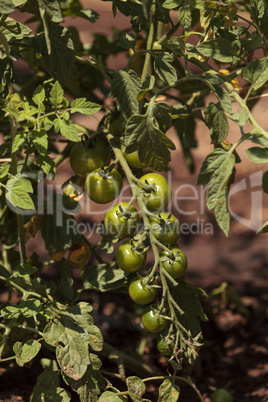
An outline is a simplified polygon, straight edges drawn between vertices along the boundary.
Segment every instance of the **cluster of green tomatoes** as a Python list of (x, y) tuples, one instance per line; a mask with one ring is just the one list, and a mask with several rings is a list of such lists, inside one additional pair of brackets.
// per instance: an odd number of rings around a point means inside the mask
[[(120, 240), (126, 239), (119, 246), (116, 253), (116, 260), (118, 267), (128, 273), (137, 273), (136, 277), (129, 286), (129, 295), (132, 300), (139, 305), (147, 306), (142, 316), (142, 322), (145, 329), (152, 333), (162, 333), (168, 328), (171, 318), (167, 308), (164, 314), (155, 303), (160, 287), (157, 278), (159, 270), (164, 270), (167, 277), (177, 281), (183, 278), (187, 267), (187, 259), (184, 253), (176, 245), (179, 235), (180, 224), (175, 216), (165, 210), (171, 199), (171, 189), (168, 182), (161, 174), (149, 172), (136, 179), (130, 185), (134, 196), (130, 202), (120, 202), (112, 206), (105, 215), (104, 222), (106, 234)], [(116, 163), (110, 164), (112, 158), (110, 146), (106, 138), (95, 138), (75, 144), (70, 153), (70, 165), (77, 175), (85, 177), (85, 189), (90, 199), (99, 204), (106, 204), (116, 199), (120, 194), (123, 183), (121, 173), (115, 168)], [(172, 354), (175, 345), (174, 337), (160, 335), (157, 346), (160, 352), (166, 355)], [(146, 275), (144, 272), (148, 247), (146, 243), (153, 245), (157, 253), (157, 266)], [(121, 155), (131, 168), (141, 169), (145, 167), (144, 163), (140, 163), (137, 151), (127, 155), (121, 145)], [(142, 212), (142, 225), (140, 225), (140, 218), (138, 210), (133, 204), (133, 200), (136, 200)]]

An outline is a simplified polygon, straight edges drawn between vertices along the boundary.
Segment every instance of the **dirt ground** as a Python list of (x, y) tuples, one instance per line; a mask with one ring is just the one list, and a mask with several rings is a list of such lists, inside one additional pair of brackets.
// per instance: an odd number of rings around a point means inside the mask
[[(244, 149), (250, 147), (250, 143), (243, 143), (238, 151), (242, 161), (237, 167), (236, 181), (230, 197), (230, 204), (232, 215), (230, 233), (228, 239), (219, 229), (215, 221), (214, 214), (207, 210), (205, 203), (205, 190), (196, 185), (196, 175), (205, 157), (211, 149), (208, 129), (200, 121), (197, 126), (198, 148), (193, 152), (196, 165), (196, 173), (190, 174), (185, 166), (178, 138), (172, 130), (168, 134), (176, 144), (176, 151), (172, 152), (171, 172), (169, 176), (173, 190), (172, 213), (178, 217), (183, 228), (178, 244), (188, 257), (187, 280), (194, 286), (205, 288), (210, 296), (212, 290), (223, 282), (227, 283), (248, 309), (248, 315), (243, 314), (239, 306), (232, 299), (226, 306), (222, 297), (220, 309), (211, 302), (203, 304), (210, 320), (202, 325), (205, 343), (201, 350), (198, 362), (191, 372), (191, 376), (206, 402), (210, 401), (211, 387), (227, 387), (232, 392), (235, 402), (268, 402), (268, 394), (268, 239), (267, 235), (256, 236), (255, 232), (268, 217), (268, 195), (261, 192), (261, 178), (266, 166), (255, 165), (247, 160)], [(119, 295), (102, 297), (100, 309), (102, 314), (101, 327), (106, 340), (116, 347), (131, 348), (131, 344), (137, 345), (139, 334), (133, 330), (125, 327), (126, 323), (125, 317), (127, 313), (124, 298)], [(30, 368), (17, 368), (6, 374), (0, 368), (0, 401), (29, 401), (30, 389), (34, 384), (36, 373), (42, 369), (35, 364)], [(111, 27), (118, 25), (118, 18), (113, 21), (110, 8), (111, 2), (84, 1), (85, 6), (90, 6), (101, 14), (100, 20), (95, 25), (78, 21), (82, 39), (88, 41), (91, 36), (91, 30), (109, 34)], [(154, 367), (162, 367), (162, 373), (167, 372), (166, 364), (159, 358), (153, 338), (149, 338), (145, 348), (145, 362)], [(263, 97), (254, 108), (254, 116), (264, 129), (268, 130), (268, 97)], [(64, 182), (70, 175), (67, 160), (59, 168), (57, 176), (58, 183)], [(182, 402), (197, 402), (196, 395), (182, 386)], [(84, 119), (77, 120), (90, 128), (95, 128), (99, 118), (98, 113), (95, 117)], [(228, 139), (233, 143), (239, 136), (239, 129), (230, 122), (230, 135)], [(29, 242), (28, 251), (42, 252), (43, 244), (38, 240), (34, 242)], [(84, 208), (77, 218), (79, 222), (89, 221)], [(110, 66), (116, 69), (121, 68), (111, 57)], [(102, 220), (104, 213), (100, 210), (97, 217), (98, 221)], [(120, 27), (127, 26), (127, 20), (122, 18)], [(116, 326), (111, 325), (111, 317), (115, 318)], [(66, 27), (75, 21), (66, 20)], [(238, 110), (237, 105), (233, 103), (233, 111)]]

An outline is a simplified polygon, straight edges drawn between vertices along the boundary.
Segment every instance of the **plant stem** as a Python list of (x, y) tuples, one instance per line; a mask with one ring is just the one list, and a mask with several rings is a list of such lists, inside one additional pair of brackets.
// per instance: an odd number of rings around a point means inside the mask
[[(18, 232), (19, 246), (20, 252), (21, 264), (26, 264), (27, 259), (26, 252), (24, 236), (24, 216), (18, 213), (17, 214)], [(12, 145), (17, 134), (17, 123), (14, 116), (11, 116), (10, 121), (11, 119), (11, 135)], [(15, 177), (17, 174), (17, 163), (16, 152), (12, 152), (11, 156), (12, 160), (11, 165), (12, 171), (12, 173)]]
[[(147, 43), (147, 50), (151, 50), (153, 45), (155, 29), (154, 22), (154, 16), (156, 7), (154, 2), (153, 1), (151, 8), (151, 21), (148, 38)], [(150, 53), (146, 53), (144, 65), (141, 78), (141, 82), (144, 82), (147, 76), (151, 75), (152, 68), (151, 63), (151, 55)]]

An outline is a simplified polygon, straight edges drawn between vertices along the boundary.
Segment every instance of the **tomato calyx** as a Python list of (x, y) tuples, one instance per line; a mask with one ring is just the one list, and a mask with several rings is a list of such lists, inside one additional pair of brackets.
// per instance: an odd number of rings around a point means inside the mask
[(106, 179), (108, 180), (113, 178), (113, 175), (111, 173), (115, 166), (115, 164), (114, 163), (107, 167), (104, 167), (104, 165), (101, 165), (97, 172), (101, 178)]
[(126, 208), (125, 208), (121, 205), (119, 205), (119, 211), (116, 212), (116, 214), (118, 217), (123, 219), (126, 220), (130, 219), (132, 215), (130, 211)]
[(146, 194), (145, 193), (145, 197), (147, 193), (149, 195), (156, 192), (156, 183), (150, 184), (149, 183), (147, 179), (145, 181), (145, 185), (143, 185), (142, 189)]

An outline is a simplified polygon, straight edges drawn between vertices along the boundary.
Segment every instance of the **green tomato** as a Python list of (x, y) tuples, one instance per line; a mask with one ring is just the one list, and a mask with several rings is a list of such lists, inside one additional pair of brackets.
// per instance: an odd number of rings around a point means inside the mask
[(139, 221), (139, 215), (137, 209), (132, 205), (126, 212), (125, 210), (128, 205), (128, 202), (121, 202), (111, 207), (109, 211), (105, 214), (104, 222), (107, 233), (115, 237), (122, 238), (128, 237), (132, 236), (136, 229)]
[(130, 166), (134, 168), (142, 168), (146, 167), (146, 162), (140, 162), (138, 151), (135, 151), (131, 153), (126, 153), (125, 151), (125, 147), (122, 146), (122, 151), (125, 158), (129, 165)]
[[(130, 284), (129, 289), (129, 294), (132, 300), (136, 303), (140, 305), (144, 305), (149, 304), (154, 301), (158, 294), (158, 288), (153, 287), (150, 285), (144, 285), (143, 283), (143, 279), (140, 279), (140, 278), (135, 280)], [(158, 284), (154, 280), (153, 285), (154, 285)]]
[(74, 145), (70, 153), (69, 160), (70, 158), (70, 164), (75, 173), (80, 176), (85, 176), (95, 170), (99, 168), (103, 165), (105, 166), (110, 164), (111, 158), (111, 153), (109, 145), (107, 141), (103, 139), (98, 139), (94, 140), (89, 140), (88, 143), (79, 142)]
[(211, 401), (214, 402), (233, 402), (234, 400), (230, 392), (225, 389), (217, 389), (212, 395)]
[(187, 259), (185, 254), (179, 248), (175, 247), (174, 247), (172, 248), (171, 248), (170, 252), (166, 250), (162, 250), (160, 253), (163, 268), (169, 273), (172, 278), (177, 279), (181, 278), (184, 275), (187, 268)]
[(157, 342), (157, 347), (160, 353), (161, 353), (166, 356), (170, 356), (173, 352), (175, 346), (175, 342), (162, 337), (160, 337)]
[(116, 254), (116, 260), (118, 267), (122, 269), (126, 272), (136, 272), (140, 270), (144, 265), (146, 260), (147, 255), (147, 251), (138, 250), (138, 252), (133, 250), (133, 246), (136, 244), (129, 240), (127, 240), (119, 246), (119, 247)]
[(166, 328), (168, 324), (168, 320), (161, 316), (161, 315), (157, 317), (156, 306), (149, 306), (144, 312), (142, 316), (142, 322), (145, 329), (149, 332), (154, 333), (158, 333), (162, 331)]
[(159, 219), (154, 218), (150, 217), (149, 219), (151, 224), (153, 233), (158, 241), (164, 245), (174, 245), (178, 239), (180, 232), (180, 227), (179, 222), (175, 216), (167, 212), (162, 212), (158, 214)]
[(168, 205), (171, 199), (172, 192), (168, 182), (162, 175), (155, 173), (147, 173), (139, 179), (145, 184), (142, 191), (142, 195), (146, 206), (149, 210), (154, 212), (162, 210)]
[(85, 183), (85, 188), (88, 195), (91, 200), (99, 204), (103, 204), (108, 203), (112, 201), (119, 196), (120, 192), (122, 188), (122, 178), (119, 172), (115, 169), (110, 170), (106, 167), (100, 168), (90, 173), (87, 177)]

